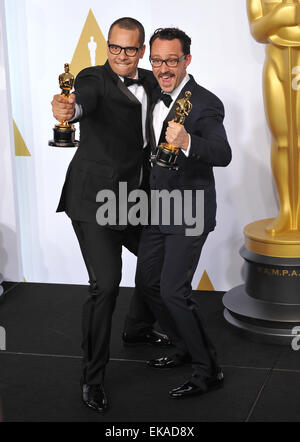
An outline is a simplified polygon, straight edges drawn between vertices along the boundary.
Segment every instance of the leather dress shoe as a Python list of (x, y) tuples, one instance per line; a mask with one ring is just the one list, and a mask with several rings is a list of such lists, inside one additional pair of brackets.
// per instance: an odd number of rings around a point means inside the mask
[(170, 356), (172, 357), (167, 356), (156, 359), (155, 359), (148, 361), (147, 365), (151, 368), (160, 369), (169, 369), (181, 366), (185, 364), (186, 360), (179, 357), (175, 355), (176, 356)]
[(153, 330), (144, 335), (138, 336), (136, 336), (130, 335), (124, 332), (122, 337), (124, 346), (150, 345), (160, 347), (168, 347), (172, 345), (169, 339), (166, 335), (160, 333), (154, 330)]
[(217, 389), (222, 387), (224, 382), (224, 377), (223, 372), (220, 372), (216, 375), (212, 376), (208, 378), (199, 378), (197, 377), (195, 381), (191, 380), (186, 382), (181, 386), (173, 389), (168, 393), (171, 398), (178, 399), (198, 395), (204, 394), (212, 390)]
[(85, 405), (99, 413), (102, 413), (106, 411), (108, 407), (108, 403), (106, 395), (102, 385), (91, 385), (85, 384), (81, 382), (82, 395), (82, 399)]

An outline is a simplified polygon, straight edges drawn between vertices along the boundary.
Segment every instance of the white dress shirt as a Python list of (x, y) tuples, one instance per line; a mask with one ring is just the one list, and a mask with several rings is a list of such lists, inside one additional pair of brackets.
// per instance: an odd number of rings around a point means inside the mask
[[(144, 148), (147, 146), (146, 129), (147, 109), (148, 105), (148, 98), (145, 90), (143, 86), (138, 84), (134, 84), (128, 87), (128, 88), (134, 96), (138, 99), (142, 106), (142, 125), (144, 144)], [(138, 71), (136, 75), (133, 79), (138, 79)], [(119, 77), (124, 83), (124, 77), (119, 76)]]
[[(164, 122), (166, 118), (169, 113), (172, 106), (178, 97), (184, 87), (190, 79), (189, 75), (187, 74), (180, 84), (170, 95), (173, 100), (169, 108), (165, 104), (162, 100), (159, 100), (154, 109), (153, 114), (153, 127), (155, 135), (157, 146), (159, 141)], [(191, 144), (191, 139), (189, 135), (190, 140), (189, 145), (187, 151), (182, 150), (186, 156), (190, 156), (189, 155)]]

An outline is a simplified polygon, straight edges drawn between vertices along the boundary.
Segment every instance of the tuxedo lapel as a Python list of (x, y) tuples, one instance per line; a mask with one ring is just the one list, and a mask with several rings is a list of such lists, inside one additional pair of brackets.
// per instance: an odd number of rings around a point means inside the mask
[(136, 98), (134, 94), (132, 94), (130, 90), (126, 87), (124, 83), (119, 77), (111, 68), (108, 62), (108, 60), (105, 64), (105, 68), (109, 74), (112, 78), (114, 82), (120, 91), (132, 102), (136, 104), (140, 104), (139, 100)]
[(154, 129), (153, 124), (153, 114), (155, 106), (157, 102), (154, 102), (150, 108), (149, 115), (149, 133), (151, 149), (153, 152), (156, 148), (156, 141)]
[(142, 105), (141, 104), (140, 102), (135, 96), (128, 88), (120, 78), (118, 78), (118, 82), (117, 85), (120, 90), (126, 95), (128, 99), (136, 104)]
[(145, 90), (147, 97), (147, 105), (146, 126), (146, 134), (147, 144), (149, 144), (151, 140), (151, 130), (152, 126), (150, 117), (151, 107), (152, 109), (151, 103), (151, 99), (153, 92), (153, 84), (151, 84), (149, 80), (148, 82), (144, 71), (140, 69), (138, 69), (138, 74), (140, 79), (145, 79), (143, 86)]

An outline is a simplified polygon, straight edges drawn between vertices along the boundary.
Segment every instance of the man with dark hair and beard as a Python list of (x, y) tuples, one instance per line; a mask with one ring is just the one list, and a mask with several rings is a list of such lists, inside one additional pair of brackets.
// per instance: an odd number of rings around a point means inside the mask
[[(165, 140), (171, 145), (180, 149), (177, 161), (178, 170), (162, 167), (154, 162), (150, 178), (150, 189), (171, 192), (178, 188), (183, 195), (185, 190), (192, 191), (192, 207), (195, 214), (197, 191), (202, 190), (204, 194), (204, 231), (194, 236), (187, 236), (185, 225), (164, 225), (161, 216), (159, 225), (146, 227), (142, 234), (139, 251), (136, 278), (136, 286), (145, 298), (159, 322), (177, 349), (173, 356), (166, 356), (149, 361), (148, 366), (159, 370), (173, 368), (188, 362), (193, 365), (193, 375), (188, 381), (169, 392), (170, 398), (179, 398), (206, 393), (212, 389), (222, 386), (223, 374), (218, 364), (216, 350), (208, 335), (199, 306), (192, 295), (192, 280), (200, 258), (201, 252), (208, 235), (216, 227), (216, 197), (213, 167), (218, 166), (225, 167), (231, 162), (231, 151), (223, 124), (224, 110), (222, 102), (213, 94), (197, 84), (192, 76), (186, 73), (192, 59), (190, 52), (191, 40), (184, 32), (176, 28), (157, 29), (150, 41), (151, 54), (150, 59), (154, 74), (160, 86), (160, 91), (150, 113), (150, 128), (152, 151)], [(183, 126), (173, 121), (176, 114), (177, 100), (183, 99), (188, 91), (192, 106)], [(174, 206), (174, 214), (169, 218), (175, 220), (175, 210), (179, 208)], [(183, 213), (183, 205), (176, 213)]]

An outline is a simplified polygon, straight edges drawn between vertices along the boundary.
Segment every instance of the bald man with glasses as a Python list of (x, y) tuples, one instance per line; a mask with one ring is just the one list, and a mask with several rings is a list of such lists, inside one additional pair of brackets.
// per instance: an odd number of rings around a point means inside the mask
[[(109, 359), (109, 347), (112, 317), (120, 285), (122, 262), (121, 256), (123, 246), (136, 255), (142, 226), (119, 225), (118, 219), (116, 225), (101, 226), (97, 224), (96, 215), (99, 208), (96, 197), (100, 190), (110, 190), (114, 192), (118, 201), (119, 182), (126, 182), (129, 192), (138, 189), (147, 190), (149, 178), (149, 161), (150, 155), (149, 136), (147, 126), (152, 92), (156, 84), (155, 79), (150, 71), (138, 69), (138, 62), (143, 58), (145, 50), (145, 34), (143, 26), (133, 18), (122, 18), (113, 23), (109, 32), (107, 56), (108, 60), (105, 65), (88, 68), (78, 74), (75, 84), (75, 93), (67, 101), (59, 95), (55, 96), (52, 103), (54, 117), (60, 121), (66, 120), (74, 122), (80, 121), (80, 146), (76, 152), (68, 170), (58, 210), (63, 211), (70, 217), (77, 237), (90, 279), (90, 295), (83, 309), (82, 323), (83, 331), (83, 354), (82, 396), (85, 404), (98, 412), (104, 412), (108, 406), (107, 398), (103, 387), (105, 370)], [(126, 321), (123, 341), (127, 345), (150, 344), (156, 346), (169, 346), (170, 342), (167, 337), (153, 330), (154, 317), (138, 292), (134, 292)]]

